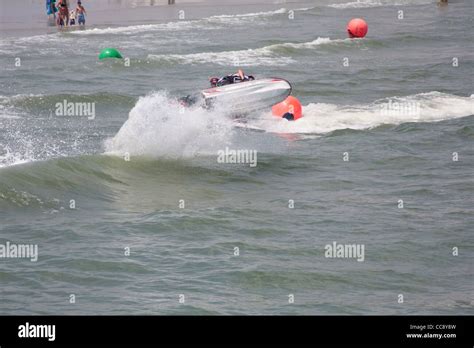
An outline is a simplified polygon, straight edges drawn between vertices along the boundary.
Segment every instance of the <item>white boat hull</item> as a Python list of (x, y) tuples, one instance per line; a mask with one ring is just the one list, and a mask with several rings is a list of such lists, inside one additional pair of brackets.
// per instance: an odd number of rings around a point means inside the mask
[(286, 80), (275, 78), (262, 79), (244, 82), (206, 89), (201, 92), (207, 106), (225, 107), (229, 111), (234, 114), (246, 114), (252, 112), (263, 110), (270, 110), (272, 106), (286, 99), (291, 93), (292, 88), (290, 83)]

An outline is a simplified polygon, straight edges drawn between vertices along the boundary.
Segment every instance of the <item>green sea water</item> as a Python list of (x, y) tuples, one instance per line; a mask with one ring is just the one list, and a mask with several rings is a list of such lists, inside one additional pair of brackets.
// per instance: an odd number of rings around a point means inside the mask
[[(473, 10), (471, 1), (456, 1), (441, 9), (432, 1), (408, 1), (314, 2), (249, 6), (188, 7), (184, 19), (90, 25), (81, 30), (56, 31), (53, 27), (38, 33), (11, 32), (0, 39), (0, 243), (37, 244), (39, 260), (0, 258), (0, 314), (473, 314), (474, 206), (473, 168), (474, 112), (473, 82), (474, 54), (471, 31)], [(260, 132), (238, 128), (222, 106), (211, 111), (181, 108), (175, 98), (207, 87), (209, 77), (231, 73), (239, 67), (257, 77), (281, 77), (290, 81), (303, 106), (303, 118), (294, 122), (277, 119), (268, 111), (249, 116), (247, 124)], [(258, 165), (219, 163), (217, 153), (227, 148), (256, 151)], [(364, 259), (327, 257), (325, 246), (335, 243), (364, 245)], [(94, 117), (57, 115), (58, 102), (94, 104)], [(346, 39), (345, 24), (353, 17), (362, 17), (370, 24), (367, 39)], [(104, 47), (116, 47), (128, 61), (98, 61), (98, 53)]]

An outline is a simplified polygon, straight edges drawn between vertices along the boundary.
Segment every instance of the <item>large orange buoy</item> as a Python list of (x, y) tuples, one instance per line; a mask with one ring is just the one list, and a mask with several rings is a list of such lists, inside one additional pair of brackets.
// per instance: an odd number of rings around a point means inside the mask
[(365, 37), (368, 31), (368, 25), (365, 21), (365, 20), (358, 18), (354, 18), (356, 19), (353, 19), (348, 23), (347, 28), (348, 33), (351, 38), (361, 38)]
[(298, 99), (292, 96), (288, 96), (284, 101), (277, 104), (272, 107), (272, 114), (277, 117), (284, 118), (290, 120), (296, 120), (302, 117), (302, 108), (301, 104)]

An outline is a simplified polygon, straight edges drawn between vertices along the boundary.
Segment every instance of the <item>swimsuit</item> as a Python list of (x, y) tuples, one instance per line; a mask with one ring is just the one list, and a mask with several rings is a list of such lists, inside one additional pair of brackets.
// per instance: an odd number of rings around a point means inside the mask
[(63, 4), (60, 7), (59, 12), (61, 15), (66, 16), (67, 16), (69, 12), (68, 11), (67, 7)]

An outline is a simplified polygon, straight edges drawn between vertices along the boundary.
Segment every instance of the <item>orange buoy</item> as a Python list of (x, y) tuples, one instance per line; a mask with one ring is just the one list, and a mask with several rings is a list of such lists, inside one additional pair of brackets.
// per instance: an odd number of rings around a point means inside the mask
[(284, 118), (290, 120), (296, 120), (302, 117), (302, 108), (301, 104), (298, 99), (292, 96), (288, 96), (284, 101), (277, 104), (272, 107), (272, 114), (277, 117)]
[(354, 18), (356, 19), (353, 19), (348, 23), (347, 28), (348, 33), (351, 38), (361, 38), (365, 37), (368, 31), (368, 25), (365, 21), (365, 20), (358, 18)]

